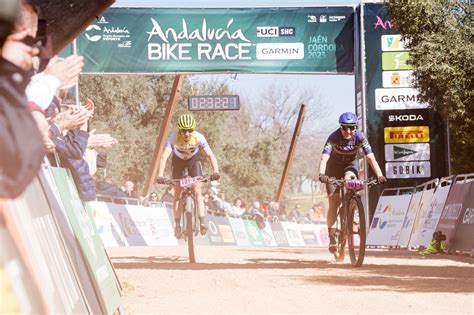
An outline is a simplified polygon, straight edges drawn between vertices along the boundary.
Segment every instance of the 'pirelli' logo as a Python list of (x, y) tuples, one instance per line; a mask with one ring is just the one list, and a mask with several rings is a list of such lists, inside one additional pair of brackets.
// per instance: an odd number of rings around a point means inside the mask
[(408, 127), (388, 127), (384, 128), (384, 137), (385, 143), (417, 143), (428, 142), (430, 141), (429, 132), (429, 126), (410, 126)]

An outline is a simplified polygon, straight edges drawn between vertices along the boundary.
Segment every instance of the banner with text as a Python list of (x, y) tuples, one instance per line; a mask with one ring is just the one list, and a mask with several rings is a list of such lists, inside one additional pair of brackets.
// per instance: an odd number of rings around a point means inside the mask
[(77, 53), (85, 58), (84, 73), (107, 73), (205, 72), (233, 71), (238, 72), (319, 72), (350, 73), (354, 72), (354, 9), (350, 7), (311, 7), (307, 8), (278, 8), (226, 9), (111, 8), (84, 32), (77, 38)]

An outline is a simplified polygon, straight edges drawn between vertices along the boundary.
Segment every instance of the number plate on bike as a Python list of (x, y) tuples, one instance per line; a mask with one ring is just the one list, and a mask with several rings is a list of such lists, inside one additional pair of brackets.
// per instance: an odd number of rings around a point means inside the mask
[(360, 180), (349, 180), (345, 182), (345, 187), (349, 190), (362, 190), (364, 187), (364, 182)]
[(192, 177), (188, 177), (180, 179), (180, 185), (181, 187), (185, 187), (192, 186), (196, 181), (197, 183), (197, 179)]

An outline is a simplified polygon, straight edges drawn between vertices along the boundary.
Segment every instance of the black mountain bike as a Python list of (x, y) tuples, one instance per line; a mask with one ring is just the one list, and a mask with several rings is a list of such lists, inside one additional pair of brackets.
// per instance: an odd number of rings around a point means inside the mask
[(354, 179), (349, 180), (332, 178), (329, 179), (329, 183), (334, 183), (341, 188), (339, 189), (341, 204), (337, 211), (337, 223), (335, 236), (337, 249), (334, 255), (336, 261), (340, 262), (344, 260), (346, 243), (348, 243), (348, 249), (352, 266), (358, 267), (362, 266), (364, 260), (366, 244), (366, 218), (364, 208), (358, 191), (362, 190), (365, 186), (370, 187), (379, 183), (377, 179), (360, 180)]
[(184, 227), (181, 237), (188, 244), (189, 263), (196, 263), (195, 254), (194, 237), (197, 236), (200, 231), (200, 224), (198, 215), (196, 194), (192, 187), (198, 182), (208, 182), (210, 177), (198, 176), (196, 177), (187, 177), (180, 179), (166, 180), (164, 183), (171, 186), (177, 183), (182, 187), (182, 190), (180, 198), (180, 204), (182, 208), (181, 222), (181, 226)]

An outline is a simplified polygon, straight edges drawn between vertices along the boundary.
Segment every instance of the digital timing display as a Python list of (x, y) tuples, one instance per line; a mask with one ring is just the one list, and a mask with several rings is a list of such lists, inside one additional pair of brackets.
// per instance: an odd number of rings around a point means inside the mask
[(191, 111), (201, 111), (224, 110), (239, 110), (240, 106), (239, 95), (215, 95), (217, 96), (210, 95), (205, 95), (201, 96), (188, 96), (188, 109)]

